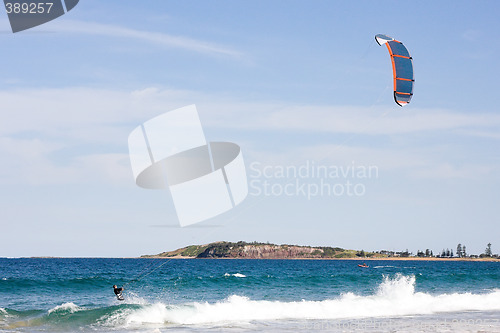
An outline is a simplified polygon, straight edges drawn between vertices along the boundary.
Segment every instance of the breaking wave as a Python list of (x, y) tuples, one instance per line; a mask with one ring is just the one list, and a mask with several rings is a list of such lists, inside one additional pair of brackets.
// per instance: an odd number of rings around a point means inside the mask
[(57, 313), (65, 313), (63, 312), (69, 313), (73, 313), (81, 310), (83, 309), (79, 307), (73, 303), (69, 302), (70, 303), (65, 303), (61, 305), (55, 307), (49, 310), (48, 309), (48, 314), (59, 312)]
[(337, 299), (318, 301), (307, 301), (291, 302), (252, 300), (246, 297), (234, 295), (215, 303), (194, 303), (182, 305), (168, 305), (161, 303), (150, 304), (138, 309), (128, 311), (119, 318), (114, 316), (113, 324), (123, 324), (127, 326), (140, 326), (146, 324), (164, 324), (168, 323), (185, 325), (196, 324), (223, 324), (231, 322), (246, 322), (258, 320), (301, 319), (340, 319), (433, 314), (443, 312), (453, 312), (479, 310), (500, 310), (500, 290), (495, 290), (485, 294), (460, 293), (433, 295), (427, 293), (415, 292), (415, 276), (398, 275), (393, 278), (385, 277), (374, 295), (366, 296), (360, 296), (353, 293), (347, 293), (342, 295)]
[[(482, 294), (463, 293), (433, 294), (415, 291), (415, 277), (398, 274), (393, 277), (385, 277), (373, 295), (359, 295), (353, 292), (342, 294), (338, 298), (319, 301), (300, 301), (290, 302), (266, 300), (253, 300), (247, 297), (235, 295), (214, 303), (199, 302), (171, 305), (161, 302), (151, 303), (138, 299), (131, 303), (124, 303), (98, 308), (84, 308), (71, 303), (65, 303), (55, 307), (32, 319), (10, 322), (6, 325), (8, 329), (23, 327), (43, 326), (56, 327), (71, 330), (84, 327), (103, 327), (113, 329), (139, 329), (143, 328), (185, 325), (222, 325), (243, 324), (256, 321), (319, 319), (317, 320), (393, 317), (416, 315), (426, 315), (438, 313), (472, 311), (500, 311), (500, 290), (496, 289)], [(0, 314), (4, 321), (8, 319), (10, 310), (2, 308)]]

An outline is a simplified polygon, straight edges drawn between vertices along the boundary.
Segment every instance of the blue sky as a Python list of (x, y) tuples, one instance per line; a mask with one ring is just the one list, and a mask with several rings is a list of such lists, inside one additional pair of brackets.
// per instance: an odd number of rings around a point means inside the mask
[[(500, 45), (497, 1), (427, 1), (416, 3), (393, 1), (209, 1), (84, 1), (63, 17), (38, 27), (12, 35), (5, 11), (0, 14), (2, 74), (0, 78), (0, 154), (0, 256), (135, 256), (220, 240), (238, 240), (332, 246), (369, 250), (441, 250), (465, 243), (470, 253), (480, 254), (491, 241), (494, 254), (500, 252), (493, 235), (499, 235), (500, 114), (495, 102)], [(240, 144), (250, 180), (261, 186), (265, 180), (279, 187), (297, 181), (291, 178), (257, 177), (257, 169), (302, 166), (308, 163), (329, 167), (376, 166), (378, 176), (365, 179), (326, 179), (330, 184), (350, 180), (361, 184), (366, 192), (358, 196), (257, 195), (253, 190), (243, 203), (229, 212), (190, 228), (179, 228), (169, 192), (139, 189), (134, 183), (128, 157), (127, 136), (135, 127), (158, 114), (190, 104), (196, 104), (208, 141), (231, 141)], [(391, 65), (386, 48), (375, 44), (374, 34), (384, 33), (404, 42), (414, 58), (415, 80), (414, 98), (409, 106), (400, 109), (392, 99)], [(307, 177), (300, 182), (315, 185), (321, 180)]]

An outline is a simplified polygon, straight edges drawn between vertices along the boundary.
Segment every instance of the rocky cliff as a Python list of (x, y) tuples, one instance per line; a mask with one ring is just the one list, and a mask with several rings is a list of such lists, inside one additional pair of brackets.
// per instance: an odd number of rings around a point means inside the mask
[(343, 249), (336, 247), (318, 247), (291, 245), (278, 245), (274, 244), (253, 242), (254, 243), (240, 242), (235, 243), (231, 242), (218, 242), (204, 245), (194, 245), (173, 251), (161, 253), (157, 255), (142, 257), (159, 257), (182, 258), (218, 258), (251, 259), (310, 259), (333, 258), (352, 258), (359, 255), (356, 251)]

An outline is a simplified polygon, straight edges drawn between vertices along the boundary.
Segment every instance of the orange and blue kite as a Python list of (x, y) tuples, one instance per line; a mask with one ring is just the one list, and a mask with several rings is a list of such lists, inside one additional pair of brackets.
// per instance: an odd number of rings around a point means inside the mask
[(374, 38), (380, 46), (384, 44), (387, 46), (391, 59), (393, 71), (394, 93), (394, 97), (395, 101), (398, 105), (403, 106), (409, 103), (413, 95), (414, 80), (413, 65), (413, 60), (403, 43), (386, 35), (378, 34)]

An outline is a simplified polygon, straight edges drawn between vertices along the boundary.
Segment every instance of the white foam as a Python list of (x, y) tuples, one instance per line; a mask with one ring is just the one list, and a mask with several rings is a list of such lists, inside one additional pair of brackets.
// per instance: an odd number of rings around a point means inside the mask
[(241, 278), (245, 278), (246, 276), (246, 275), (239, 273), (234, 273), (236, 274), (232, 274), (232, 276)]
[(320, 301), (307, 301), (291, 302), (252, 300), (246, 297), (233, 295), (225, 300), (214, 303), (195, 303), (176, 306), (171, 306), (160, 303), (146, 305), (140, 309), (132, 310), (123, 313), (122, 321), (128, 326), (141, 326), (145, 324), (162, 325), (166, 323), (183, 324), (222, 324), (234, 322), (248, 322), (256, 320), (305, 319), (331, 319), (366, 318), (392, 316), (420, 315), (444, 312), (452, 312), (478, 310), (500, 310), (500, 290), (495, 290), (485, 294), (459, 293), (435, 295), (419, 292), (415, 292), (415, 276), (409, 276), (397, 275), (393, 278), (385, 277), (375, 294), (368, 296), (362, 296), (351, 293), (345, 294), (336, 299)]
[(246, 275), (239, 273), (232, 274), (226, 273), (223, 275), (227, 277), (231, 276), (235, 277), (244, 278), (246, 277)]
[(0, 323), (3, 323), (6, 319), (15, 318), (16, 316), (17, 315), (11, 314), (4, 308), (0, 308)]
[(49, 310), (48, 311), (49, 315), (50, 314), (54, 312), (67, 312), (72, 313), (83, 310), (83, 309), (71, 302), (67, 302), (69, 303), (64, 303)]

